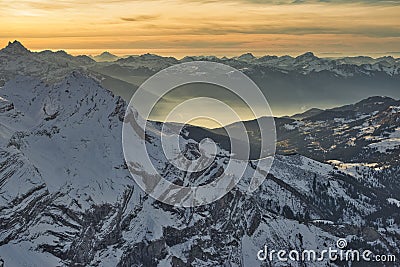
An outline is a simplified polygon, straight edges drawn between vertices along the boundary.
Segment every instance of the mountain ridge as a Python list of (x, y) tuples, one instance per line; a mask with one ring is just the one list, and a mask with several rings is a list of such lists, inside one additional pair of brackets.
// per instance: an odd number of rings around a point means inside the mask
[[(40, 52), (28, 52), (19, 42), (14, 45), (24, 52), (17, 55), (6, 53), (4, 49), (0, 50), (0, 60), (2, 64), (0, 68), (0, 84), (4, 84), (16, 75), (28, 75), (46, 79), (50, 83), (55, 82), (74, 70), (82, 71), (101, 81), (102, 85), (117, 95), (122, 96), (127, 102), (140, 85), (159, 70), (179, 63), (196, 60), (207, 60), (231, 65), (249, 76), (259, 87), (270, 103), (273, 113), (285, 115), (298, 113), (302, 110), (317, 107), (327, 109), (323, 106), (341, 106), (346, 103), (353, 103), (362, 99), (375, 95), (378, 87), (381, 95), (397, 98), (400, 98), (400, 93), (398, 89), (400, 82), (400, 64), (396, 63), (397, 59), (386, 57), (389, 65), (380, 63), (356, 65), (327, 59), (319, 59), (309, 52), (294, 58), (288, 56), (253, 58), (249, 61), (232, 58), (202, 57), (188, 57), (181, 60), (149, 54), (120, 59), (113, 62), (97, 62), (86, 56), (72, 56), (64, 51), (53, 52), (48, 50)], [(193, 93), (189, 89), (186, 93), (196, 95), (196, 89)], [(304, 57), (308, 60), (298, 60)]]
[(98, 62), (112, 62), (117, 60), (121, 57), (119, 57), (107, 51), (105, 51), (100, 54), (95, 56), (91, 56), (91, 58), (92, 58)]
[[(163, 56), (155, 54), (147, 53), (139, 55), (126, 55), (123, 57), (119, 57), (113, 54), (108, 51), (105, 51), (100, 54), (92, 57), (95, 58), (105, 56), (115, 59), (137, 58), (160, 59), (174, 59), (177, 61), (184, 61), (185, 57), (188, 59), (193, 59), (220, 60), (225, 61), (235, 59), (246, 61), (248, 60), (273, 59), (294, 59), (299, 60), (326, 59), (342, 61), (345, 63), (354, 64), (360, 59), (366, 61), (362, 63), (359, 63), (360, 65), (374, 61), (374, 63), (381, 61), (383, 62), (386, 61), (391, 62), (395, 61), (399, 62), (400, 58), (394, 58), (393, 56), (389, 56), (373, 57), (360, 55), (358, 56), (346, 56), (333, 58), (331, 57), (320, 57), (316, 56), (313, 52), (309, 51), (303, 53), (296, 56), (285, 55), (281, 56), (271, 55), (267, 54), (265, 55), (255, 56), (250, 52), (244, 53), (238, 56), (234, 56), (229, 58), (225, 56), (221, 57), (213, 56), (204, 56), (206, 55), (192, 56), (188, 55), (181, 59), (176, 58), (172, 56)], [(8, 48), (10, 49), (14, 47), (18, 50), (32, 52), (23, 45), (20, 41), (16, 40), (12, 41), (9, 41), (7, 46), (2, 49)], [(44, 50), (35, 53), (39, 53), (45, 51), (52, 51), (44, 49)], [(68, 53), (63, 50), (58, 50), (64, 53)], [(85, 56), (91, 57), (87, 55)], [(55, 53), (54, 51), (51, 52)]]

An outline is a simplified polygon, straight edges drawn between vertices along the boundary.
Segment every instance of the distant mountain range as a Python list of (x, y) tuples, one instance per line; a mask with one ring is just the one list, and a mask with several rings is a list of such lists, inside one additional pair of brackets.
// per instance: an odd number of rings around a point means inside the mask
[[(309, 52), (297, 57), (285, 56), (270, 56), (256, 57), (251, 54), (231, 58), (210, 56), (187, 56), (180, 60), (172, 57), (165, 57), (149, 54), (120, 58), (111, 62), (98, 62), (86, 56), (71, 56), (62, 51), (55, 52), (47, 51), (33, 53), (26, 49), (16, 40), (0, 51), (1, 67), (4, 79), (17, 73), (33, 75), (39, 77), (45, 77), (49, 80), (53, 80), (72, 70), (81, 70), (100, 80), (102, 85), (128, 101), (142, 82), (160, 70), (178, 63), (199, 60), (217, 62), (229, 65), (242, 71), (246, 74), (256, 83), (267, 98), (274, 114), (280, 116), (299, 113), (311, 108), (319, 108), (323, 109), (356, 102), (368, 97), (379, 95), (383, 95), (395, 98), (400, 98), (399, 86), (400, 82), (400, 59), (388, 56), (374, 59), (370, 57), (361, 56), (335, 59), (331, 58), (320, 58)], [(185, 88), (185, 96), (210, 96), (210, 92), (196, 88)], [(8, 57), (14, 54), (20, 55), (20, 61), (14, 66), (9, 66)], [(97, 58), (109, 59), (115, 57), (108, 53), (104, 53)]]

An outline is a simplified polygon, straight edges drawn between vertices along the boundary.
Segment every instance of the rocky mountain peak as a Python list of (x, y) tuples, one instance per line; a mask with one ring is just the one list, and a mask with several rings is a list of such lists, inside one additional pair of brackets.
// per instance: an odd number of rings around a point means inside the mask
[(104, 52), (98, 55), (93, 57), (96, 61), (113, 61), (118, 59), (119, 57), (107, 51), (104, 51)]
[(307, 52), (303, 54), (296, 57), (297, 60), (302, 60), (313, 59), (317, 59), (319, 58), (315, 56), (314, 53), (310, 52)]
[(30, 51), (22, 45), (23, 44), (16, 40), (12, 42), (10, 41), (7, 46), (3, 49), (1, 51), (12, 54), (25, 54), (30, 53)]
[(246, 53), (238, 57), (239, 60), (251, 60), (257, 58), (251, 53)]
[(386, 103), (387, 102), (391, 102), (395, 100), (395, 99), (392, 98), (387, 96), (373, 96), (369, 97), (359, 102), (362, 103), (378, 103), (382, 102)]

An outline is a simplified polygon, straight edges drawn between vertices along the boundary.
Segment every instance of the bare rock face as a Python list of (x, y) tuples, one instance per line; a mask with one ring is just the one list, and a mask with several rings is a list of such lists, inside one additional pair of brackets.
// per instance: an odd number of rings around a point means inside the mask
[(30, 53), (30, 51), (22, 45), (19, 41), (15, 40), (16, 41), (10, 42), (8, 43), (7, 47), (6, 47), (0, 51), (2, 52), (5, 53), (8, 53), (14, 55), (22, 55)]

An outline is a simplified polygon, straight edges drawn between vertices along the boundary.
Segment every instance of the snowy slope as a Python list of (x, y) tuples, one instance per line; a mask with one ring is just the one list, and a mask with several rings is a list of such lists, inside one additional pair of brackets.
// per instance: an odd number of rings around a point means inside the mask
[[(245, 163), (246, 170), (243, 179), (230, 193), (212, 204), (194, 208), (175, 208), (156, 201), (143, 192), (134, 182), (124, 161), (121, 144), (122, 123), (126, 103), (102, 87), (99, 82), (83, 72), (63, 69), (64, 76), (59, 73), (56, 80), (49, 80), (46, 72), (32, 70), (46, 65), (40, 54), (30, 54), (16, 44), (0, 54), (8, 62), (4, 69), (9, 74), (0, 92), (0, 256), (8, 266), (248, 266), (263, 266), (263, 262), (257, 260), (257, 253), (265, 244), (276, 245), (275, 249), (305, 249), (334, 247), (338, 237), (346, 237), (355, 244), (398, 255), (400, 242), (392, 229), (398, 229), (398, 216), (386, 213), (394, 210), (393, 197), (386, 191), (359, 183), (359, 178), (350, 172), (346, 174), (329, 164), (319, 162), (300, 155), (277, 156), (270, 174), (266, 174), (262, 166), (255, 171), (252, 164)], [(166, 178), (177, 183), (184, 182), (202, 183), (210, 180), (217, 171), (226, 167), (225, 158), (218, 159), (204, 172), (194, 177), (172, 167), (161, 152), (159, 136), (156, 132), (150, 132), (146, 142), (152, 157)], [(268, 178), (256, 192), (248, 194), (248, 186), (253, 175)], [(188, 153), (196, 153), (197, 147), (188, 145)], [(51, 54), (58, 63), (63, 56)], [(265, 264), (279, 267), (278, 262), (273, 261)], [(183, 142), (196, 143), (183, 137)], [(138, 136), (135, 142), (145, 142)], [(320, 221), (332, 221), (328, 226)], [(306, 266), (321, 266), (309, 262)], [(305, 266), (301, 262), (292, 266)], [(324, 262), (332, 267), (337, 264)], [(24, 60), (33, 64), (28, 66)]]
[[(365, 223), (362, 218), (377, 209), (377, 205), (364, 200), (373, 197), (368, 191), (353, 199), (348, 187), (336, 178), (333, 167), (299, 156), (278, 156), (269, 178), (255, 194), (246, 194), (249, 180), (253, 171), (249, 165), (242, 182), (233, 191), (216, 203), (193, 209), (173, 208), (157, 202), (150, 198), (134, 184), (124, 164), (121, 146), (121, 117), (124, 112), (124, 102), (113, 96), (90, 77), (74, 72), (59, 83), (49, 85), (33, 78), (19, 77), (6, 83), (1, 92), (3, 106), (10, 106), (1, 113), (2, 129), (1, 197), (0, 220), (1, 226), (0, 255), (11, 266), (75, 265), (96, 266), (130, 266), (137, 263), (146, 266), (178, 266), (183, 263), (193, 266), (218, 266), (224, 264), (235, 266), (257, 266), (256, 253), (265, 243), (274, 244), (284, 239), (283, 247), (315, 248), (335, 243), (335, 230), (322, 228), (317, 224), (302, 224), (304, 220), (328, 219), (334, 221), (337, 227), (349, 223), (357, 227)], [(327, 197), (330, 202), (325, 204), (315, 191), (321, 190), (328, 186)], [(151, 155), (163, 163), (164, 157), (155, 146)], [(185, 172), (176, 172), (171, 179), (185, 179)], [(333, 202), (341, 209), (329, 211)], [(224, 163), (219, 161), (218, 165), (224, 168)], [(204, 181), (208, 177), (198, 177)], [(17, 258), (17, 253), (25, 255)], [(317, 179), (315, 188), (313, 178)], [(164, 167), (170, 165), (164, 161)]]
[(45, 51), (34, 53), (25, 48), (19, 41), (9, 42), (8, 46), (0, 50), (0, 79), (8, 80), (20, 75), (34, 76), (44, 80), (52, 82), (54, 81), (58, 81), (73, 70), (83, 70), (95, 63), (95, 61), (86, 56), (81, 56), (75, 57), (70, 55), (63, 51), (52, 52), (47, 50)]

